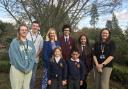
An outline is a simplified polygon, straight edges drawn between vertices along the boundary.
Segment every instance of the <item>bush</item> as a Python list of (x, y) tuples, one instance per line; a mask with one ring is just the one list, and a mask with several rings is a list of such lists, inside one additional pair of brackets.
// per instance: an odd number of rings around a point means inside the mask
[(116, 64), (116, 66), (115, 64), (112, 72), (112, 74), (111, 79), (117, 81), (118, 81), (123, 85), (126, 87), (128, 87), (127, 82), (128, 84), (128, 67), (126, 66), (121, 66)]
[(0, 72), (4, 72), (8, 73), (10, 69), (10, 65), (9, 61), (0, 61)]

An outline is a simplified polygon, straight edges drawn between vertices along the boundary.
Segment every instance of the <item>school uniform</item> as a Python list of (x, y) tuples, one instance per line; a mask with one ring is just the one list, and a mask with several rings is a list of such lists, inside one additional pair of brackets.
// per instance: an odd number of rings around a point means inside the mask
[(85, 70), (86, 69), (85, 73), (84, 77), (85, 75), (84, 79), (83, 84), (80, 88), (81, 89), (87, 89), (87, 80), (86, 82), (88, 74), (91, 70), (93, 67), (93, 60), (91, 48), (86, 46), (87, 45), (84, 45), (78, 44), (77, 47), (80, 53), (80, 57), (79, 57), (83, 63), (84, 65)]
[(85, 72), (84, 68), (85, 69), (83, 64), (81, 60), (77, 59), (78, 60), (73, 60), (72, 58), (68, 60), (67, 61), (67, 67), (68, 81), (68, 89), (80, 89), (80, 81), (82, 80), (83, 82), (84, 76), (84, 70)]
[(59, 40), (61, 45), (63, 58), (65, 60), (69, 59), (71, 56), (71, 51), (73, 47), (74, 49), (75, 42), (73, 38), (69, 36), (68, 38), (67, 38), (63, 36), (61, 36)]
[(62, 58), (58, 60), (54, 58), (55, 59), (51, 59), (48, 70), (48, 80), (51, 80), (51, 85), (48, 86), (48, 89), (62, 89), (63, 88), (62, 83), (62, 81), (66, 80), (67, 74), (67, 67), (66, 63)]

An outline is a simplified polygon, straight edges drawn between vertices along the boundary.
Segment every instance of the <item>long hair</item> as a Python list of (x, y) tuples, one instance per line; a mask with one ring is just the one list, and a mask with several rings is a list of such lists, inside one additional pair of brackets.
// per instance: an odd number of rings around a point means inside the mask
[(100, 32), (100, 36), (99, 39), (100, 37), (99, 41), (102, 42), (102, 33), (105, 29), (106, 30), (109, 32), (109, 36), (106, 41), (107, 44), (111, 39), (111, 33), (109, 28), (103, 28)]
[(90, 45), (89, 42), (88, 38), (86, 34), (84, 34), (80, 35), (80, 37), (78, 39), (78, 43), (81, 44), (81, 37), (84, 36), (86, 37), (86, 45), (89, 46)]
[(55, 39), (53, 40), (57, 41), (57, 34), (55, 28), (51, 27), (51, 29), (50, 27), (46, 35), (46, 41), (50, 41), (50, 34), (53, 30), (55, 33)]
[(55, 52), (57, 49), (60, 50), (61, 54), (60, 56), (62, 59), (62, 51), (61, 47), (58, 47), (54, 48), (52, 57), (51, 61), (54, 61), (55, 56)]
[(21, 40), (20, 34), (20, 30), (22, 26), (26, 27), (28, 31), (28, 28), (26, 24), (22, 24), (18, 27), (17, 32), (17, 39), (20, 40)]
[(82, 36), (85, 36), (86, 37), (86, 41), (85, 52), (86, 50), (85, 55), (90, 55), (91, 54), (91, 50), (89, 42), (89, 40), (86, 34), (84, 34), (80, 35), (80, 37), (78, 38), (78, 42), (80, 46), (81, 44), (81, 40)]

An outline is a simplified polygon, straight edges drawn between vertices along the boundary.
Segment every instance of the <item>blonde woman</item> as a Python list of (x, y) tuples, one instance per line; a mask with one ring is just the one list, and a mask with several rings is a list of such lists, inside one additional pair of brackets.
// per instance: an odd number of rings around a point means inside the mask
[(48, 81), (47, 76), (47, 72), (50, 61), (50, 60), (52, 57), (54, 48), (58, 47), (59, 45), (60, 47), (60, 42), (58, 41), (56, 32), (54, 28), (49, 28), (49, 29), (46, 35), (46, 40), (44, 41), (43, 48), (43, 61), (44, 65), (42, 66), (44, 66), (44, 70), (42, 84), (42, 89), (47, 89), (47, 79)]
[(29, 87), (32, 74), (32, 69), (34, 65), (35, 59), (35, 49), (34, 44), (30, 41), (26, 39), (27, 33), (28, 33), (28, 29), (26, 25), (22, 25), (20, 26), (19, 26), (18, 30), (18, 34), (17, 38), (13, 39), (13, 40), (10, 45), (9, 52), (10, 63), (11, 65), (10, 72), (10, 76), (11, 88), (14, 89), (30, 89)]

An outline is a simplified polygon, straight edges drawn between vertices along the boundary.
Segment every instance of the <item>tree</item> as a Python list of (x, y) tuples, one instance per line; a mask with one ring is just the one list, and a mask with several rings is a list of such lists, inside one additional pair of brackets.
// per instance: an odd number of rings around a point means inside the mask
[(111, 20), (107, 20), (106, 24), (106, 28), (112, 29), (112, 21)]
[(128, 43), (128, 25), (126, 29), (124, 32), (125, 38)]
[[(41, 31), (45, 31), (51, 26), (53, 26), (58, 29), (57, 30), (59, 33), (59, 29), (61, 29), (62, 25), (66, 23), (68, 23), (72, 25), (72, 26), (76, 26), (79, 21), (84, 17), (85, 17), (90, 14), (91, 0), (0, 0), (0, 7), (2, 8), (7, 12), (14, 18), (17, 23), (24, 22), (28, 22), (30, 25), (33, 20), (38, 20), (40, 23), (42, 28), (46, 28), (45, 29)], [(121, 1), (117, 3), (113, 2), (110, 0), (101, 0), (97, 3), (100, 13), (102, 13), (106, 12), (107, 13), (111, 11), (109, 10), (114, 10), (112, 9), (117, 7), (115, 6), (119, 6)]]
[(118, 24), (118, 20), (115, 14), (114, 13), (113, 11), (112, 16), (112, 29), (115, 30), (119, 30), (120, 28)]
[(92, 5), (90, 14), (91, 16), (90, 24), (92, 25), (95, 30), (96, 28), (96, 23), (98, 22), (99, 18), (98, 19), (99, 16), (97, 8), (97, 5), (93, 3)]
[(123, 36), (121, 28), (119, 27), (118, 20), (115, 14), (114, 13), (113, 11), (112, 16), (112, 22), (111, 20), (112, 30), (114, 32), (112, 32), (114, 36)]

